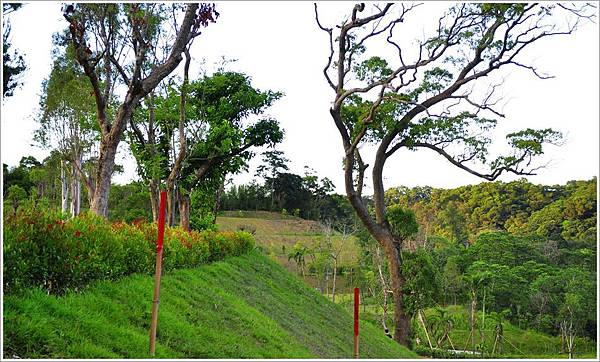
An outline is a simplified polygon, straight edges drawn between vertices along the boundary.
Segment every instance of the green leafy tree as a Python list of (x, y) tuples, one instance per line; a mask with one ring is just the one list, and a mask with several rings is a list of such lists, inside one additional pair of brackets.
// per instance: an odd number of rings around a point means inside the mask
[[(90, 211), (102, 216), (108, 216), (109, 192), (117, 148), (134, 111), (142, 99), (151, 93), (179, 64), (182, 59), (182, 54), (194, 38), (200, 34), (200, 29), (215, 21), (217, 15), (214, 5), (200, 4), (186, 4), (183, 17), (180, 22), (175, 17), (181, 7), (177, 5), (131, 3), (123, 4), (102, 4), (81, 3), (74, 5), (65, 5), (62, 12), (69, 25), (67, 40), (73, 46), (75, 57), (91, 84), (96, 105), (96, 119), (100, 132), (99, 155), (95, 172), (95, 182)], [(151, 54), (148, 50), (163, 43), (169, 49), (167, 57), (149, 70), (144, 66)], [(116, 84), (122, 84), (127, 90), (117, 107), (112, 107), (112, 101)], [(175, 28), (173, 32), (159, 30), (174, 23)]]
[(5, 205), (9, 205), (13, 210), (13, 214), (16, 214), (19, 205), (23, 203), (27, 198), (27, 193), (23, 188), (18, 185), (11, 185), (7, 190), (6, 195), (4, 199), (5, 201)]
[(265, 180), (265, 184), (268, 185), (270, 194), (270, 210), (273, 211), (274, 209), (275, 194), (274, 189), (274, 181), (281, 171), (289, 171), (287, 164), (290, 161), (284, 155), (283, 151), (273, 150), (267, 150), (262, 153), (263, 159), (263, 163), (257, 167), (256, 174), (257, 177), (261, 177)]
[[(165, 96), (155, 96), (153, 108), (143, 109), (135, 120), (136, 125), (145, 124), (147, 129), (154, 128), (153, 138), (157, 141), (153, 144), (149, 143), (150, 137), (135, 129), (130, 134), (130, 145), (138, 162), (138, 174), (147, 179), (166, 180), (170, 203), (169, 220), (174, 223), (175, 207), (173, 192), (178, 194), (180, 223), (188, 229), (190, 225), (190, 196), (196, 188), (202, 189), (204, 193), (215, 194), (220, 190), (227, 175), (243, 170), (252, 156), (252, 148), (260, 146), (272, 147), (283, 139), (283, 132), (280, 128), (277, 120), (263, 116), (268, 108), (281, 97), (281, 93), (270, 91), (262, 91), (252, 86), (250, 77), (241, 73), (223, 71), (190, 82), (186, 87), (187, 99), (183, 108), (180, 101), (183, 94), (180, 88), (176, 86), (169, 87)], [(176, 145), (171, 141), (175, 128), (179, 129), (179, 141)], [(250, 117), (260, 118), (253, 123), (247, 122)], [(179, 148), (178, 156), (172, 156), (177, 147)], [(197, 222), (205, 216), (196, 215)], [(195, 210), (203, 205), (191, 205)], [(217, 198), (212, 198), (212, 206)]]
[(8, 15), (22, 7), (24, 4), (16, 3), (3, 3), (2, 6), (3, 28), (3, 97), (9, 97), (13, 95), (14, 90), (21, 86), (20, 76), (27, 68), (23, 55), (11, 48), (12, 46), (10, 40), (11, 27)]
[(112, 184), (111, 189), (109, 203), (109, 212), (108, 219), (129, 222), (144, 220), (145, 221), (152, 221), (149, 204), (150, 200), (147, 190), (141, 182), (133, 182), (126, 185), (118, 185)]
[(311, 252), (309, 248), (299, 242), (296, 242), (291, 250), (288, 254), (288, 260), (294, 260), (300, 270), (301, 275), (305, 278), (306, 268), (306, 259), (310, 254)]
[[(343, 22), (336, 27), (326, 27), (320, 21), (315, 3), (315, 15), (318, 27), (328, 35), (330, 52), (323, 71), (327, 83), (335, 94), (329, 111), (343, 141), (345, 184), (347, 196), (358, 216), (370, 233), (382, 246), (388, 258), (394, 293), (395, 340), (407, 346), (410, 329), (410, 320), (403, 302), (403, 284), (401, 250), (402, 240), (395, 238), (387, 221), (384, 195), (383, 172), (386, 161), (400, 149), (416, 150), (427, 149), (436, 152), (455, 166), (483, 179), (494, 180), (506, 172), (521, 175), (535, 174), (531, 161), (543, 153), (543, 145), (559, 141), (560, 133), (550, 129), (528, 129), (508, 134), (506, 138), (512, 152), (489, 158), (490, 132), (496, 124), (495, 117), (503, 115), (494, 108), (493, 93), (497, 86), (493, 84), (482, 100), (475, 99), (468, 88), (481, 83), (498, 69), (512, 66), (527, 69), (542, 79), (546, 77), (533, 67), (519, 62), (515, 57), (538, 41), (549, 37), (572, 33), (590, 7), (584, 4), (573, 8), (535, 4), (456, 4), (439, 19), (437, 28), (428, 38), (417, 45), (417, 59), (408, 59), (406, 47), (397, 40), (400, 26), (417, 5), (398, 5), (398, 11), (392, 10), (394, 3), (383, 6), (373, 6), (368, 10), (364, 3), (355, 5)], [(398, 55), (395, 61), (376, 55), (366, 58), (366, 43), (385, 36), (393, 54)], [(365, 171), (372, 164), (372, 183), (375, 218), (369, 213), (362, 196)], [(559, 29), (554, 16), (563, 11), (576, 17), (565, 29)], [(372, 144), (376, 147), (374, 163), (363, 161), (360, 145)], [(452, 107), (458, 102), (464, 105), (461, 112), (455, 113)], [(476, 170), (482, 165), (488, 167), (487, 171)]]
[[(62, 200), (61, 207), (63, 212), (67, 212), (69, 194), (71, 199), (71, 212), (73, 216), (79, 214), (81, 206), (81, 181), (85, 185), (88, 196), (94, 194), (94, 183), (93, 176), (84, 171), (83, 164), (91, 159), (89, 155), (97, 140), (98, 129), (95, 120), (95, 113), (94, 100), (92, 89), (86, 76), (80, 69), (74, 58), (73, 46), (66, 44), (60, 44), (61, 36), (55, 36), (54, 60), (50, 76), (42, 83), (42, 94), (40, 100), (40, 112), (37, 118), (40, 126), (35, 132), (34, 138), (45, 148), (50, 148), (55, 150), (61, 158), (61, 179)], [(67, 161), (71, 169), (67, 175)]]

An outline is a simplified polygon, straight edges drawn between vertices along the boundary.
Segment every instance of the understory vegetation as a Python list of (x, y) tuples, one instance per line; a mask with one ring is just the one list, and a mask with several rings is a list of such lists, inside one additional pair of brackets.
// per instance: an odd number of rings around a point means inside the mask
[[(94, 280), (116, 280), (124, 276), (136, 273), (150, 274), (154, 272), (157, 235), (157, 225), (145, 222), (130, 224), (122, 222), (109, 222), (102, 218), (85, 212), (72, 219), (58, 212), (25, 206), (14, 213), (5, 214), (3, 230), (3, 284), (5, 296), (33, 287), (41, 288), (51, 294), (62, 294), (70, 290), (78, 291)], [(163, 254), (165, 271), (194, 267), (229, 256), (245, 253), (254, 247), (254, 241), (251, 235), (245, 232), (186, 231), (178, 227), (166, 228)]]

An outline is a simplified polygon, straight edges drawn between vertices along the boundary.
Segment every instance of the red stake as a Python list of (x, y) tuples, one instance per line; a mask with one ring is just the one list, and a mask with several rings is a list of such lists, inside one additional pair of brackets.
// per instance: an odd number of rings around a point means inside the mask
[(166, 196), (166, 191), (161, 191), (160, 198), (160, 204), (158, 226), (157, 254), (156, 259), (156, 263), (155, 282), (153, 300), (150, 335), (150, 355), (155, 356), (155, 346), (157, 325), (158, 309), (160, 289), (160, 282), (162, 265), (163, 245), (164, 238), (165, 218)]
[(158, 233), (157, 248), (157, 252), (161, 252), (163, 247), (164, 235), (165, 221), (165, 217), (166, 199), (167, 195), (166, 191), (161, 191), (160, 198), (159, 220), (158, 221)]
[(359, 358), (359, 307), (360, 301), (359, 292), (359, 288), (354, 288), (354, 358)]

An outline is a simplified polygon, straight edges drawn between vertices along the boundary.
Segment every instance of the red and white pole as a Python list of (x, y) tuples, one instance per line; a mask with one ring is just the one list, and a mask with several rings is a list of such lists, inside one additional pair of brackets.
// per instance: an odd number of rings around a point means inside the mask
[(155, 346), (157, 325), (158, 309), (160, 291), (161, 271), (162, 265), (163, 247), (165, 223), (165, 216), (166, 198), (167, 196), (166, 191), (161, 191), (160, 198), (160, 204), (158, 226), (158, 233), (157, 248), (156, 263), (155, 282), (153, 298), (150, 335), (150, 355), (155, 356)]
[(354, 288), (354, 358), (358, 359), (359, 357), (359, 307), (360, 301), (359, 292), (359, 288)]

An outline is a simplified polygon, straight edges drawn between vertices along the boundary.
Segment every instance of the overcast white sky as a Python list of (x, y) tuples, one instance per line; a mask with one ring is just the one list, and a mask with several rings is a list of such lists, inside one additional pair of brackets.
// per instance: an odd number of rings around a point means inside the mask
[[(251, 76), (256, 87), (281, 91), (286, 94), (268, 112), (280, 121), (286, 133), (285, 139), (279, 147), (291, 161), (291, 171), (302, 175), (304, 165), (312, 167), (319, 175), (332, 179), (339, 193), (343, 192), (342, 151), (341, 140), (327, 111), (333, 96), (322, 75), (322, 69), (327, 58), (328, 45), (326, 36), (315, 24), (312, 2), (229, 2), (216, 4), (221, 15), (216, 24), (211, 24), (195, 42), (191, 52), (196, 60), (206, 59), (206, 64), (217, 62), (223, 57), (239, 60), (230, 67)], [(599, 153), (599, 32), (597, 24), (588, 23), (572, 36), (551, 39), (533, 48), (522, 59), (553, 75), (556, 79), (540, 80), (524, 70), (513, 68), (503, 88), (508, 103), (503, 110), (507, 117), (498, 126), (498, 135), (525, 128), (553, 128), (566, 134), (566, 143), (560, 147), (548, 147), (544, 161), (551, 160), (550, 166), (527, 179), (535, 183), (554, 184), (574, 179), (587, 179), (598, 175)], [(23, 78), (24, 86), (3, 102), (1, 122), (2, 162), (14, 167), (23, 156), (33, 155), (41, 160), (50, 153), (33, 145), (32, 135), (37, 126), (33, 116), (38, 104), (42, 81), (51, 71), (51, 35), (66, 26), (60, 12), (60, 3), (37, 2), (28, 4), (10, 16), (12, 27), (11, 38), (13, 46), (25, 55), (28, 68)], [(425, 185), (448, 188), (482, 181), (451, 165), (432, 152), (426, 150), (417, 152), (401, 151), (388, 162), (385, 173), (385, 187)], [(432, 20), (431, 11), (449, 6), (449, 3), (426, 3), (411, 19), (416, 35), (423, 29), (417, 29)], [(353, 6), (346, 3), (321, 3), (325, 20), (330, 25)], [(125, 173), (114, 178), (114, 182), (123, 183), (135, 178), (135, 162), (127, 155), (124, 142), (117, 162), (125, 165)], [(254, 159), (249, 172), (235, 177), (236, 183), (249, 182), (259, 161)], [(192, 76), (200, 70), (197, 65), (192, 67)], [(515, 178), (508, 175), (500, 179), (506, 182)]]

